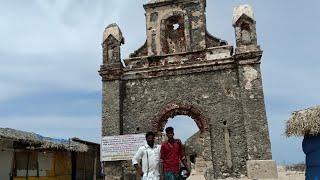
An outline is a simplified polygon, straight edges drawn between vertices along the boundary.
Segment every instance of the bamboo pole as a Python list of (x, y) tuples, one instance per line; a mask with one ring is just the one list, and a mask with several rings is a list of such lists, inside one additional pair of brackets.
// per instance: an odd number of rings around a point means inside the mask
[(96, 173), (97, 175), (96, 171), (97, 167), (96, 168), (97, 160), (97, 153), (95, 150), (94, 164), (94, 168), (93, 173), (94, 171), (93, 176), (93, 180), (96, 180)]
[(30, 157), (30, 153), (28, 150), (27, 157), (27, 162), (26, 175), (26, 180), (28, 180), (28, 179), (29, 173), (28, 175), (29, 171), (28, 172), (29, 168), (29, 161)]

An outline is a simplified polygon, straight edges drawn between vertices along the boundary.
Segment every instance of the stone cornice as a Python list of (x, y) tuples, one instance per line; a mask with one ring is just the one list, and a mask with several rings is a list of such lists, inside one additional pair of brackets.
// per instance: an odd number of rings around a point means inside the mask
[(205, 72), (218, 70), (235, 68), (236, 66), (233, 59), (231, 58), (229, 59), (225, 59), (224, 61), (207, 63), (199, 63), (186, 66), (174, 67), (175, 66), (152, 68), (151, 69), (128, 71), (124, 71), (124, 73), (122, 79), (128, 80), (129, 79), (137, 79), (152, 78), (164, 76), (173, 76), (178, 75), (189, 74)]
[(162, 6), (177, 4), (181, 3), (182, 2), (184, 1), (162, 1), (160, 2), (153, 2), (145, 4), (143, 6), (145, 9), (154, 8)]
[(205, 50), (190, 52), (182, 52), (162, 55), (152, 56), (145, 56), (126, 59), (124, 60), (125, 66), (125, 70), (137, 69), (144, 68), (149, 68), (155, 66), (163, 66), (171, 64), (172, 65), (180, 65), (197, 62), (202, 61), (213, 61), (230, 57), (232, 56), (233, 48), (234, 47), (230, 46), (226, 45), (226, 46), (213, 47), (205, 49)]
[(133, 58), (125, 60), (126, 67), (124, 69), (123, 79), (129, 79), (152, 78), (162, 76), (168, 76), (186, 74), (208, 71), (221, 70), (221, 69), (234, 68), (236, 64), (232, 56), (233, 48), (232, 46), (220, 46), (206, 49), (202, 51), (190, 52), (177, 53), (157, 56), (143, 57)]
[(258, 51), (253, 51), (245, 52), (237, 54), (234, 55), (234, 58), (237, 63), (237, 64), (241, 65), (250, 64), (259, 64), (261, 63), (261, 59), (263, 51), (261, 50), (256, 50)]
[(117, 63), (106, 65), (102, 65), (99, 72), (103, 81), (138, 79), (153, 78), (164, 76), (171, 76), (187, 74), (197, 73), (227, 69), (237, 68), (238, 65), (255, 64), (259, 64), (262, 56), (262, 51), (258, 48), (250, 49), (244, 49), (247, 51), (240, 51), (238, 50), (236, 54), (232, 54), (233, 50), (233, 46), (220, 46), (218, 47), (208, 48), (202, 51), (178, 53), (155, 56), (147, 56), (131, 58), (123, 61), (127, 67), (123, 67), (121, 63)]
[(105, 65), (101, 65), (100, 67), (99, 74), (102, 78), (102, 81), (109, 81), (118, 80), (122, 78), (123, 74), (123, 67), (121, 63), (115, 63), (113, 64)]

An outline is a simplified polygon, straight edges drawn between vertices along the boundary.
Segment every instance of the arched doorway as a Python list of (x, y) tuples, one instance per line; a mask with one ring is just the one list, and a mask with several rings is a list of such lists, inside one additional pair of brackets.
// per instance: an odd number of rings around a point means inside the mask
[(184, 115), (177, 115), (172, 118), (169, 118), (166, 125), (165, 125), (163, 133), (165, 134), (165, 129), (168, 127), (172, 127), (174, 128), (175, 138), (179, 138), (184, 145), (188, 139), (195, 134), (199, 132), (199, 128), (197, 126), (195, 122), (191, 117)]
[[(170, 103), (165, 106), (151, 121), (153, 125), (153, 131), (158, 133), (157, 134), (158, 143), (161, 144), (165, 137), (164, 128), (170, 126), (174, 127), (175, 131), (175, 137), (179, 138), (183, 137), (182, 142), (184, 145), (185, 154), (188, 160), (189, 166), (196, 172), (200, 175), (205, 175), (211, 170), (212, 166), (211, 140), (209, 132), (208, 123), (206, 118), (197, 107), (189, 104), (177, 103)], [(184, 131), (187, 133), (180, 133), (177, 137), (177, 132)], [(174, 120), (180, 121), (178, 123), (172, 124)], [(184, 134), (188, 134), (189, 138), (185, 138)], [(181, 123), (189, 123), (188, 125)], [(190, 122), (191, 124), (191, 130), (190, 127)], [(195, 129), (194, 133), (192, 130)], [(193, 161), (191, 164), (191, 160)], [(197, 164), (194, 162), (198, 162)]]
[(153, 125), (153, 131), (156, 132), (162, 132), (169, 118), (173, 118), (177, 115), (185, 115), (191, 117), (195, 122), (199, 129), (201, 133), (203, 133), (208, 130), (208, 122), (206, 118), (197, 107), (193, 106), (189, 104), (179, 103), (170, 103), (165, 106), (157, 115), (150, 120)]

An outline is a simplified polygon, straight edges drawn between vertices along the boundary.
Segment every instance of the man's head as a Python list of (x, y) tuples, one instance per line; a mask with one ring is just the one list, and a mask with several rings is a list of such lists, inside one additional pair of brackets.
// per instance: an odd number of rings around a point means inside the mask
[(174, 128), (172, 127), (167, 127), (165, 130), (167, 136), (169, 141), (172, 140), (173, 140), (174, 134)]
[(147, 144), (151, 147), (153, 147), (154, 143), (155, 134), (152, 132), (147, 132), (146, 137)]

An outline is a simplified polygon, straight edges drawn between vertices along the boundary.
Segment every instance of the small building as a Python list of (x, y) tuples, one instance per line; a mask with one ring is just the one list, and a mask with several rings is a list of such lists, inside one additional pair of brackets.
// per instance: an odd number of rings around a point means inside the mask
[(27, 179), (32, 180), (84, 180), (100, 179), (100, 175), (99, 162), (95, 161), (100, 158), (99, 151), (100, 145), (75, 138), (66, 140), (67, 139), (58, 139), (46, 137), (33, 133), (7, 128), (0, 128), (0, 180), (23, 180)]
[(302, 144), (303, 151), (306, 155), (306, 180), (320, 180), (320, 106), (315, 107), (303, 110), (293, 112), (291, 116), (287, 122), (286, 121), (286, 126), (285, 133), (287, 137), (293, 136), (300, 137), (304, 137)]
[(101, 170), (100, 157), (100, 144), (95, 143), (93, 142), (82, 140), (78, 138), (74, 138), (70, 139), (74, 142), (76, 142), (87, 145), (89, 149), (85, 152), (73, 152), (72, 160), (73, 164), (72, 163), (73, 171), (73, 178), (71, 179), (78, 180), (97, 180), (102, 178)]

